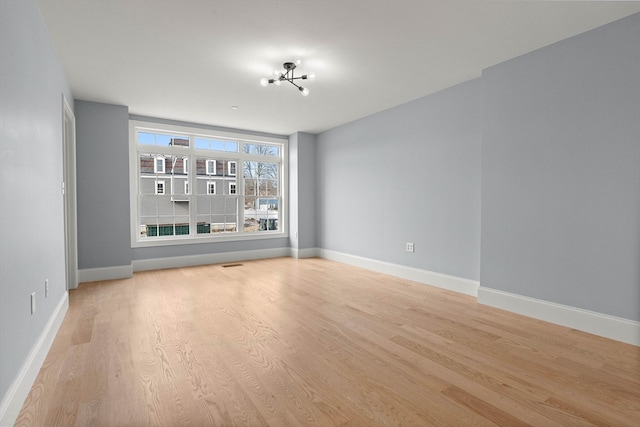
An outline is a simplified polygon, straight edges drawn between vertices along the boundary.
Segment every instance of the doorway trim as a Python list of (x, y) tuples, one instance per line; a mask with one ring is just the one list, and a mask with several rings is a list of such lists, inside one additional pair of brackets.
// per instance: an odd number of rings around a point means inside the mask
[(62, 187), (64, 206), (65, 261), (66, 285), (67, 290), (77, 288), (78, 284), (78, 261), (77, 238), (77, 206), (76, 183), (76, 147), (75, 116), (66, 98), (63, 93), (62, 98), (62, 125), (63, 147), (63, 178)]

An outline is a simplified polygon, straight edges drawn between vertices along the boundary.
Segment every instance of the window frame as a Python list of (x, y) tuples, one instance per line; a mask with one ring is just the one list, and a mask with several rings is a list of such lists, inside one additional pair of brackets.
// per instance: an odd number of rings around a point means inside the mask
[[(166, 172), (166, 157), (161, 155), (153, 157), (154, 165), (154, 173), (157, 174), (165, 174)], [(158, 161), (161, 160), (162, 170), (158, 167)]]
[[(216, 130), (211, 128), (163, 124), (152, 121), (129, 120), (130, 133), (129, 138), (130, 157), (130, 222), (132, 247), (147, 247), (205, 243), (213, 242), (259, 240), (288, 237), (288, 137), (279, 135), (266, 136)], [(175, 156), (187, 161), (187, 184), (190, 191), (184, 195), (190, 205), (190, 235), (159, 236), (151, 238), (140, 236), (141, 222), (138, 216), (140, 208), (139, 203), (140, 167), (139, 154), (146, 153), (156, 156)], [(279, 230), (259, 231), (245, 231), (242, 225), (244, 221), (244, 174), (242, 169), (238, 172), (238, 165), (242, 165), (244, 161), (278, 162), (278, 179), (280, 188), (278, 216)], [(194, 192), (198, 178), (214, 177), (223, 179), (232, 177), (236, 187), (236, 193), (226, 195), (238, 198), (237, 224), (236, 231), (232, 233), (197, 234), (196, 205), (197, 191)], [(180, 146), (138, 145), (137, 136), (138, 131), (163, 134), (178, 134), (188, 136), (190, 141), (189, 147)], [(238, 152), (231, 152), (200, 149), (195, 148), (195, 139), (198, 137), (229, 140), (238, 143)], [(203, 157), (213, 161), (212, 157), (226, 165), (227, 170), (220, 175), (214, 170), (215, 174), (197, 175), (196, 159)], [(261, 156), (243, 152), (243, 144), (277, 145), (279, 151), (279, 156)], [(236, 175), (230, 174), (228, 165), (235, 162)], [(223, 184), (230, 191), (230, 181)], [(216, 187), (216, 192), (220, 195), (220, 189)], [(168, 194), (165, 182), (165, 195)]]
[[(205, 162), (205, 171), (206, 175), (214, 176), (217, 175), (217, 160), (213, 159), (206, 159)], [(211, 169), (210, 166), (212, 163), (213, 167)]]
[(207, 181), (206, 186), (206, 194), (209, 195), (216, 195), (216, 182), (214, 181)]
[[(155, 179), (155, 194), (158, 195), (166, 195), (166, 184), (164, 179)], [(159, 186), (163, 187), (162, 188), (162, 191), (159, 191), (160, 187)]]

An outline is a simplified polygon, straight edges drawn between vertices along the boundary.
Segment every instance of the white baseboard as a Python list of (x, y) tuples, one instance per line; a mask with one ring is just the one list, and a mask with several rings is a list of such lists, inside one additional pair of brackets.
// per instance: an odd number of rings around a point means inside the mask
[(304, 249), (290, 248), (292, 258), (302, 259), (307, 258), (319, 257), (320, 255), (321, 250), (318, 248), (306, 248)]
[(13, 426), (40, 370), (56, 335), (61, 325), (69, 306), (69, 301), (68, 292), (65, 292), (26, 359), (18, 374), (0, 403), (0, 426)]
[(476, 297), (480, 282), (472, 280), (449, 275), (380, 261), (323, 249), (318, 249), (319, 256), (328, 259), (386, 274), (453, 291)]
[(123, 266), (119, 266), (84, 269), (78, 270), (78, 282), (82, 283), (106, 280), (123, 279), (132, 277), (133, 273), (133, 265), (125, 265)]
[(220, 253), (204, 254), (185, 256), (136, 260), (133, 261), (133, 271), (141, 271), (183, 267), (212, 264), (216, 264), (243, 261), (291, 256), (291, 248), (287, 247), (285, 248), (279, 248), (256, 250), (241, 251)]
[(519, 295), (480, 286), (478, 293), (478, 302), (487, 305), (530, 317), (608, 338), (634, 345), (640, 346), (640, 322), (630, 320), (582, 309)]

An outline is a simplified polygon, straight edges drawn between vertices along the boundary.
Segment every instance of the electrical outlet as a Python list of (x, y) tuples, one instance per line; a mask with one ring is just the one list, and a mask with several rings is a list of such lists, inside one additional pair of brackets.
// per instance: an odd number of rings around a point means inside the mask
[(49, 288), (49, 280), (47, 279), (45, 279), (45, 293), (44, 291), (45, 298), (48, 298)]
[(413, 253), (414, 251), (414, 243), (407, 242), (406, 245), (406, 252), (410, 252)]
[(31, 294), (31, 313), (32, 315), (35, 313), (36, 307), (36, 302), (35, 297), (36, 293), (34, 292), (32, 293)]

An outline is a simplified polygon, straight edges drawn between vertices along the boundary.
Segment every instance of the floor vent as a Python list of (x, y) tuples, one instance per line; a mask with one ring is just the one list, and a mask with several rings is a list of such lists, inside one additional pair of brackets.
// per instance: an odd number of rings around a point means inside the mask
[(224, 268), (232, 267), (236, 267), (243, 266), (243, 264), (239, 263), (235, 263), (237, 264), (228, 264), (221, 266)]

